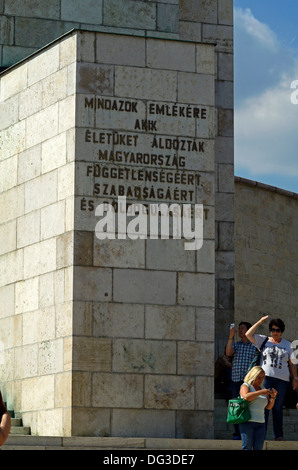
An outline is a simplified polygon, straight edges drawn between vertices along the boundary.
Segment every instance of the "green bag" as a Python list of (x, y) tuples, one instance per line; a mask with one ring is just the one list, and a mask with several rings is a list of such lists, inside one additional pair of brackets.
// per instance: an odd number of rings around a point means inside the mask
[(249, 402), (244, 399), (240, 397), (237, 398), (229, 400), (228, 407), (227, 418), (227, 422), (233, 424), (239, 424), (244, 423), (250, 420), (251, 416), (249, 408)]

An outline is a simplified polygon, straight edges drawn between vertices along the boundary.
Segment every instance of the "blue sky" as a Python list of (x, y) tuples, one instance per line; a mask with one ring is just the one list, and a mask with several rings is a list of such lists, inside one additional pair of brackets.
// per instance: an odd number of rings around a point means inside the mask
[(291, 96), (295, 90), (291, 88), (291, 83), (298, 78), (298, 0), (234, 0), (235, 78), (235, 175), (244, 177), (298, 193), (298, 105), (291, 103)]

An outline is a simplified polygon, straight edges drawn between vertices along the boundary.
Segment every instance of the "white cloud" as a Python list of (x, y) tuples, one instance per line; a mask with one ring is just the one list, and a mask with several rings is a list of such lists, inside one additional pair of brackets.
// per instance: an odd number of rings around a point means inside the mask
[(271, 50), (275, 50), (279, 43), (277, 37), (273, 31), (271, 30), (269, 26), (263, 23), (256, 19), (249, 8), (244, 10), (241, 8), (235, 8), (235, 22), (237, 22), (240, 28), (244, 30), (247, 34), (259, 42), (262, 46), (267, 48)]
[(237, 166), (241, 169), (249, 171), (252, 175), (263, 174), (278, 174), (294, 176), (298, 174), (298, 134), (297, 130), (298, 114), (298, 105), (291, 104), (291, 95), (293, 91), (290, 87), (291, 79), (286, 83), (284, 82), (277, 86), (268, 89), (258, 96), (252, 97), (243, 102), (241, 107), (235, 109), (235, 151)]
[(244, 10), (237, 8), (235, 12), (235, 38), (238, 43), (235, 47), (236, 51), (235, 96), (235, 161), (236, 173), (242, 176), (261, 180), (262, 175), (298, 176), (298, 105), (291, 104), (291, 84), (293, 80), (298, 79), (298, 71), (297, 60), (290, 49), (284, 49), (273, 31), (266, 25), (257, 20), (249, 9)]

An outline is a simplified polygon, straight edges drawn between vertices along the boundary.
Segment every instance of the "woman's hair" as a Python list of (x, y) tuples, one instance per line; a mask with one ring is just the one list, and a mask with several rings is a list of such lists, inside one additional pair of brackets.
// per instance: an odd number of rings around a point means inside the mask
[(285, 328), (285, 326), (284, 322), (280, 319), (279, 318), (277, 319), (272, 319), (269, 324), (269, 329), (270, 331), (272, 326), (276, 326), (276, 327), (280, 328), (281, 332), (284, 332)]
[(265, 372), (264, 371), (261, 366), (254, 366), (247, 374), (244, 379), (244, 382), (248, 384), (248, 385), (252, 385), (252, 384), (261, 372)]

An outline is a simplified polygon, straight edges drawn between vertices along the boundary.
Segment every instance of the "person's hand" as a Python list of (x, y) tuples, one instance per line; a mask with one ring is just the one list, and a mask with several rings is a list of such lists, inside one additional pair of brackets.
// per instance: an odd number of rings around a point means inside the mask
[(298, 386), (298, 380), (293, 380), (292, 383), (293, 390), (297, 390)]
[(230, 328), (229, 334), (229, 338), (234, 338), (235, 334), (235, 327), (231, 327), (233, 328)]
[(266, 321), (269, 317), (269, 315), (268, 315), (261, 317), (261, 318), (258, 323), (260, 324)]
[(275, 399), (278, 393), (275, 389), (271, 389), (270, 395), (272, 399), (273, 397)]

